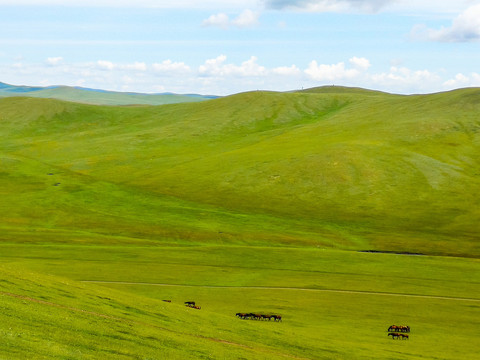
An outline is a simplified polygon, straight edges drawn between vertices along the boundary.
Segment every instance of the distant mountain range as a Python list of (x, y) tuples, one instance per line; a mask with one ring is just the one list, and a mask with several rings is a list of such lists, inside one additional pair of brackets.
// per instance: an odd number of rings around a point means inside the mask
[(100, 105), (161, 105), (174, 103), (197, 102), (216, 98), (219, 96), (211, 95), (187, 94), (162, 93), (152, 94), (125, 92), (118, 92), (87, 88), (64, 86), (51, 86), (45, 87), (17, 85), (12, 85), (0, 82), (0, 97), (9, 97), (16, 96), (44, 98), (48, 98), (81, 103)]

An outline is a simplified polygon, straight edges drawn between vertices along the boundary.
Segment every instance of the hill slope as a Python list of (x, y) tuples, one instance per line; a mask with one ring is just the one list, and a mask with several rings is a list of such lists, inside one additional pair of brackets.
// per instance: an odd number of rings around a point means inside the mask
[(0, 100), (0, 133), (2, 137), (0, 182), (2, 195), (10, 206), (1, 208), (4, 236), (32, 238), (33, 228), (37, 238), (44, 240), (54, 231), (57, 239), (79, 237), (83, 239), (106, 236), (167, 241), (237, 242), (338, 247), (348, 249), (370, 249), (470, 256), (480, 255), (478, 236), (480, 217), (478, 189), (480, 185), (480, 89), (466, 89), (430, 95), (404, 96), (338, 88), (323, 91), (316, 89), (294, 93), (252, 92), (199, 103), (136, 108), (100, 107), (37, 99), (13, 98)]
[[(71, 280), (32, 273), (1, 266), (0, 271), (0, 313), (2, 341), (0, 348), (0, 357), (11, 359), (96, 359), (100, 358), (109, 359), (216, 359), (221, 358), (280, 359), (295, 357), (284, 343), (280, 343), (278, 334), (273, 334), (264, 327), (253, 329), (230, 314), (224, 315), (204, 309), (200, 311), (188, 308), (181, 303), (168, 303), (136, 295), (76, 282)], [(255, 341), (259, 338), (265, 339), (261, 345)]]

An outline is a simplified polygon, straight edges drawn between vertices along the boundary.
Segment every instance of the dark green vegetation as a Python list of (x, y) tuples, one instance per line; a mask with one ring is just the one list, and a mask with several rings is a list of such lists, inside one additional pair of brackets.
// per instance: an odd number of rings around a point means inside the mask
[(0, 97), (6, 97), (23, 96), (39, 98), (48, 98), (89, 104), (104, 105), (161, 105), (174, 103), (195, 102), (206, 100), (215, 97), (213, 96), (167, 94), (145, 94), (107, 91), (77, 87), (61, 86), (42, 87), (20, 86), (5, 84), (0, 82)]
[[(160, 359), (164, 358), (261, 359), (267, 358), (364, 359), (474, 359), (479, 352), (480, 214), (480, 89), (471, 89), (421, 96), (401, 96), (356, 89), (329, 87), (294, 93), (251, 92), (203, 102), (146, 107), (104, 107), (22, 97), (0, 99), (0, 260), (0, 333), (5, 340), (0, 346), (1, 358), (108, 358)], [(235, 312), (281, 313), (283, 323), (238, 320)], [(406, 324), (413, 328), (408, 343), (386, 338), (388, 326)], [(359, 250), (422, 253), (427, 257), (363, 252)], [(203, 310), (185, 309), (183, 301), (195, 300)]]

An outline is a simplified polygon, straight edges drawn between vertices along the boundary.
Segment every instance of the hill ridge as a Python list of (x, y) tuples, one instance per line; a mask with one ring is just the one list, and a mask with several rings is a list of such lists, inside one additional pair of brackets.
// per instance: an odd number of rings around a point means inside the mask
[(173, 103), (192, 102), (203, 101), (218, 98), (214, 95), (186, 94), (164, 93), (159, 93), (151, 94), (135, 92), (123, 92), (89, 88), (75, 86), (57, 85), (42, 87), (38, 86), (12, 85), (0, 82), (0, 97), (23, 96), (43, 98), (48, 98), (97, 105), (160, 105)]
[[(452, 92), (407, 96), (351, 92), (337, 93), (289, 93), (253, 91), (198, 103), (135, 108), (91, 106), (61, 102), (15, 98), (0, 100), (0, 133), (6, 141), (0, 157), (18, 159), (19, 163), (6, 165), (3, 183), (14, 189), (32, 183), (46, 184), (49, 164), (76, 174), (92, 176), (106, 194), (102, 195), (89, 182), (64, 173), (55, 177), (61, 197), (50, 203), (53, 212), (61, 199), (76, 207), (87, 222), (98, 222), (100, 233), (111, 231), (108, 224), (116, 217), (124, 218), (126, 235), (133, 236), (138, 218), (136, 212), (143, 214), (141, 237), (147, 238), (149, 233), (195, 239), (207, 238), (258, 243), (305, 244), (363, 250), (367, 249), (469, 256), (477, 256), (480, 252), (477, 235), (480, 213), (474, 204), (480, 202), (476, 190), (480, 185), (480, 152), (479, 89), (460, 89)], [(115, 217), (100, 220), (87, 214), (94, 206)], [(108, 190), (118, 194), (117, 200), (124, 203), (125, 209), (117, 208), (108, 196)], [(163, 225), (152, 215), (160, 209), (169, 220)], [(18, 210), (22, 219), (28, 219), (26, 206), (20, 202)], [(10, 175), (23, 172), (20, 185), (13, 183)], [(53, 188), (38, 188), (38, 196), (53, 192)], [(26, 158), (39, 159), (39, 153), (45, 165), (35, 164)], [(65, 221), (56, 216), (56, 227)], [(188, 203), (189, 210), (182, 215), (181, 210)], [(248, 226), (242, 225), (242, 217), (248, 220)], [(41, 174), (31, 172), (43, 167)], [(165, 207), (174, 206), (171, 214)], [(218, 209), (212, 213), (201, 209)]]

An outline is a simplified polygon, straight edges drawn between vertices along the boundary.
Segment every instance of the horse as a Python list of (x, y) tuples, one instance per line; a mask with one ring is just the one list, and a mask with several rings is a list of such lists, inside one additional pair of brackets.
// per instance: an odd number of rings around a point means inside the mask
[(408, 326), (403, 325), (397, 326), (398, 325), (393, 325), (389, 327), (387, 331), (390, 332), (398, 331), (403, 332), (410, 332), (410, 327)]
[(261, 320), (262, 318), (262, 314), (252, 314), (253, 318), (256, 320)]
[(280, 315), (272, 315), (269, 317), (275, 321), (282, 321), (282, 316)]
[(397, 335), (400, 335), (398, 336), (402, 338), (402, 340), (407, 340), (409, 339), (409, 335), (407, 334), (401, 333)]
[(195, 301), (186, 301), (184, 304), (187, 306), (195, 306)]

